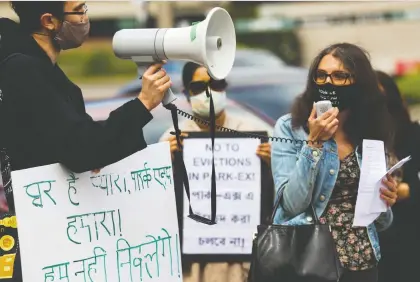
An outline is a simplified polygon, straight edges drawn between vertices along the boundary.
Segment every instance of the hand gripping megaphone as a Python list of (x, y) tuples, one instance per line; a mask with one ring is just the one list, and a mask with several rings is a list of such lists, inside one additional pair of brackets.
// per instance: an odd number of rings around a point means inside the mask
[[(222, 8), (216, 7), (209, 12), (205, 20), (188, 27), (180, 28), (140, 29), (123, 29), (115, 33), (113, 40), (113, 49), (116, 56), (122, 59), (129, 59), (133, 61), (137, 64), (139, 74), (142, 75), (148, 66), (151, 64), (160, 62), (164, 60), (180, 60), (191, 61), (206, 67), (210, 76), (214, 79), (218, 80), (226, 78), (232, 68), (234, 61), (236, 49), (236, 38), (234, 24), (228, 12)], [(176, 97), (169, 88), (162, 101), (164, 106), (174, 101)]]

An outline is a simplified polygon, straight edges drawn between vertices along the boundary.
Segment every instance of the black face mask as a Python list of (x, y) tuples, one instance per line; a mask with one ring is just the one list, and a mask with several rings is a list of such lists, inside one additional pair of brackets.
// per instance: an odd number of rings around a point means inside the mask
[(333, 107), (338, 107), (339, 110), (342, 111), (353, 107), (355, 100), (356, 102), (356, 97), (358, 90), (357, 86), (353, 84), (349, 85), (338, 86), (328, 83), (321, 85), (316, 85), (316, 89), (317, 93), (316, 102), (320, 101), (327, 100), (331, 101)]

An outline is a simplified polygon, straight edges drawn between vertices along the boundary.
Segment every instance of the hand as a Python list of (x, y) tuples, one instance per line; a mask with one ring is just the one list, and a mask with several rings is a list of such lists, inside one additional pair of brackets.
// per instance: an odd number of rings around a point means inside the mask
[(328, 140), (333, 137), (338, 127), (339, 122), (337, 116), (339, 112), (338, 108), (333, 107), (319, 117), (316, 117), (316, 109), (314, 104), (312, 111), (308, 120), (309, 134), (309, 141), (324, 141)]
[(397, 201), (403, 200), (409, 198), (410, 196), (410, 188), (408, 184), (404, 182), (402, 182), (398, 184), (397, 189), (397, 194), (398, 196)]
[[(180, 149), (178, 146), (177, 142), (176, 137), (175, 135), (171, 135), (168, 139), (168, 140), (170, 143), (170, 150), (172, 159), (173, 161), (174, 156), (174, 152), (179, 151)], [(181, 132), (180, 136), (181, 146), (183, 146), (183, 138), (188, 137), (188, 135), (187, 133), (183, 133)]]
[(96, 174), (97, 174), (102, 170), (100, 169), (95, 169), (90, 172), (92, 172)]
[(271, 164), (271, 144), (269, 143), (261, 143), (258, 147), (256, 153), (260, 158), (270, 166)]
[(0, 198), (0, 213), (5, 213), (9, 212), (8, 204), (7, 203), (6, 199), (4, 199)]
[(0, 185), (0, 213), (3, 212), (8, 212), (9, 210), (7, 201), (3, 185)]
[(160, 104), (164, 96), (165, 92), (169, 89), (171, 85), (171, 81), (169, 77), (164, 69), (162, 69), (163, 64), (154, 64), (149, 67), (145, 72), (142, 77), (142, 88), (141, 92), (138, 97), (145, 107), (150, 111), (152, 110)]
[(382, 179), (382, 184), (386, 187), (381, 187), (381, 194), (380, 196), (387, 204), (390, 207), (394, 205), (396, 201), (398, 196), (397, 191), (397, 183), (395, 179), (391, 176), (388, 173), (384, 179)]

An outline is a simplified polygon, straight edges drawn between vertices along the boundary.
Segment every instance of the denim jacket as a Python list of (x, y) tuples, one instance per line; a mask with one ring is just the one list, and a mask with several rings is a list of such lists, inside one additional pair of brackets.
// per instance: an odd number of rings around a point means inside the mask
[[(313, 224), (314, 221), (308, 208), (314, 195), (313, 203), (315, 211), (318, 217), (321, 217), (327, 205), (335, 185), (340, 163), (337, 152), (337, 143), (333, 140), (329, 140), (323, 144), (322, 149), (312, 148), (302, 142), (273, 142), (272, 147), (272, 169), (275, 186), (278, 192), (283, 191), (283, 197), (282, 202), (275, 215), (274, 224), (295, 225)], [(383, 231), (391, 225), (393, 218), (392, 210), (389, 207), (386, 212), (382, 213), (375, 221), (367, 227), (370, 242), (373, 248), (376, 259), (379, 261), (381, 256), (377, 231)], [(274, 136), (282, 138), (286, 138), (294, 140), (307, 140), (309, 135), (301, 128), (294, 130), (291, 125), (291, 115), (287, 114), (279, 119), (275, 125)], [(356, 153), (359, 166), (361, 165), (361, 156), (356, 147)]]

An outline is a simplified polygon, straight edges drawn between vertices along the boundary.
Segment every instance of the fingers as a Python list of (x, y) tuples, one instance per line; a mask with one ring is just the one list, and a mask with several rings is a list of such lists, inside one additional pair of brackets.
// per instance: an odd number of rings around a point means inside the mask
[(261, 149), (271, 149), (271, 144), (269, 143), (262, 143), (258, 145), (258, 148)]
[(154, 74), (160, 69), (163, 67), (163, 63), (157, 63), (159, 64), (154, 64), (149, 67), (144, 73), (143, 76), (150, 76)]
[(333, 119), (331, 122), (327, 123), (327, 124), (324, 129), (325, 132), (330, 132), (333, 128), (338, 127), (339, 123), (338, 119), (334, 118), (336, 119)]
[(396, 198), (397, 194), (396, 193), (392, 191), (387, 188), (383, 187), (381, 187), (381, 194), (384, 196), (391, 198)]
[(330, 131), (331, 133), (335, 133), (337, 131), (338, 127), (338, 125), (334, 126)]
[(316, 109), (315, 104), (314, 102), (313, 107), (308, 120), (312, 120), (316, 118)]
[[(172, 138), (172, 140), (170, 142), (170, 151), (173, 152), (180, 149), (178, 146), (178, 144), (176, 138)], [(181, 146), (183, 145), (183, 141), (181, 138)], [(173, 137), (175, 137), (174, 135)]]
[(391, 182), (395, 182), (395, 181), (394, 177), (390, 174), (386, 174), (386, 179)]
[(269, 152), (264, 151), (260, 150), (257, 150), (256, 154), (260, 157), (265, 158), (271, 158), (271, 153)]
[[(168, 141), (170, 141), (170, 152), (172, 152), (179, 151), (180, 149), (177, 142), (176, 138), (177, 137), (173, 135), (169, 137)], [(181, 133), (181, 146), (183, 146), (183, 138), (187, 137), (189, 135), (186, 133)]]
[(256, 153), (259, 158), (269, 166), (271, 166), (271, 154), (267, 153), (268, 152), (257, 151), (257, 153)]
[(170, 88), (172, 84), (171, 80), (168, 81), (162, 85), (157, 88), (160, 91), (164, 93)]
[(395, 185), (395, 181), (392, 181), (392, 182), (387, 179), (385, 179), (382, 181), (387, 187), (388, 188), (383, 187), (382, 186), (380, 190), (381, 194), (380, 197), (387, 202), (388, 206), (391, 206), (395, 204), (397, 200), (398, 196), (397, 191), (397, 186)]
[(382, 193), (380, 197), (389, 205), (387, 206), (393, 206), (396, 202), (397, 198), (395, 196), (395, 198), (383, 195)]
[(159, 71), (154, 74), (150, 76), (151, 79), (157, 82), (158, 81), (166, 76), (167, 76), (166, 71), (164, 69), (160, 69)]
[[(182, 138), (184, 138), (188, 137), (188, 134), (184, 132), (181, 132), (180, 137), (181, 137), (181, 141), (182, 143)], [(170, 135), (170, 138), (169, 136), (168, 141), (172, 141), (175, 140), (176, 142), (176, 135)]]
[(161, 86), (170, 81), (170, 77), (167, 75), (166, 75), (161, 78), (155, 81), (155, 85), (157, 86)]
[(325, 120), (326, 123), (330, 123), (331, 122), (337, 117), (338, 113), (338, 109), (336, 108), (331, 108), (331, 109), (324, 113), (320, 118), (321, 120)]
[(382, 183), (386, 186), (391, 193), (396, 193), (397, 191), (397, 187), (396, 182), (392, 177), (387, 174), (386, 178), (384, 178), (382, 179)]
[(271, 144), (269, 143), (261, 143), (257, 148), (256, 154), (263, 160), (269, 164), (271, 160)]
[(180, 148), (178, 147), (177, 143), (173, 144), (171, 142), (170, 148), (170, 152), (172, 152), (172, 153), (176, 151), (179, 151)]

